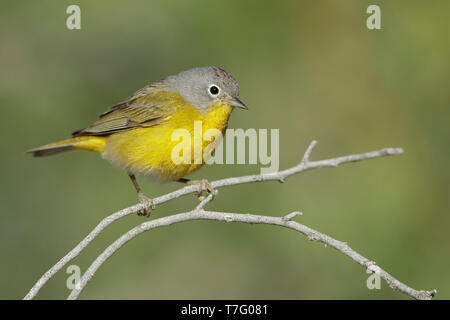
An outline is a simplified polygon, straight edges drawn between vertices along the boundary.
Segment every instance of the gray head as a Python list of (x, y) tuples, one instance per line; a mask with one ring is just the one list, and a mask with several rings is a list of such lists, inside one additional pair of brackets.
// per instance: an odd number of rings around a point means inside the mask
[(226, 104), (236, 107), (247, 109), (244, 103), (239, 100), (239, 88), (237, 83), (230, 73), (223, 69), (213, 66), (209, 66), (191, 69), (179, 73), (179, 74), (167, 77), (164, 81), (166, 85), (167, 90), (178, 92), (184, 99), (202, 111), (206, 110), (208, 106), (215, 102), (221, 101)]

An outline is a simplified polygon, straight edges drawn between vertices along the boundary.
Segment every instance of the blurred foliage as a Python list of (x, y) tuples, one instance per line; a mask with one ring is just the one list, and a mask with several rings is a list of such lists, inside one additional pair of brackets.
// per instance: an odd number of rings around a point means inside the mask
[[(280, 128), (280, 168), (296, 164), (312, 139), (320, 141), (311, 158), (318, 159), (391, 147), (404, 147), (405, 155), (308, 172), (288, 179), (284, 185), (276, 182), (223, 188), (209, 208), (217, 210), (282, 215), (298, 209), (304, 212), (301, 222), (346, 242), (415, 289), (438, 289), (438, 299), (450, 298), (450, 214), (449, 84), (450, 80), (449, 1), (376, 1), (382, 9), (382, 30), (371, 31), (366, 28), (366, 7), (374, 1), (199, 1), (6, 1), (0, 3), (0, 76), (1, 134), (0, 245), (1, 255), (0, 298), (21, 299), (41, 275), (76, 244), (106, 215), (137, 202), (137, 197), (125, 173), (104, 161), (96, 154), (75, 152), (37, 160), (23, 153), (27, 149), (68, 136), (71, 131), (86, 126), (110, 105), (121, 101), (145, 84), (194, 66), (217, 65), (228, 69), (240, 83), (241, 97), (250, 110), (233, 112), (230, 128)], [(361, 267), (334, 250), (306, 240), (297, 233), (272, 227), (206, 222), (190, 222), (145, 233), (121, 249), (99, 271), (80, 298), (140, 298), (385, 299), (405, 299), (403, 294), (392, 291), (383, 281), (381, 290), (366, 289), (367, 274)], [(144, 218), (131, 215), (107, 229), (74, 263), (84, 269), (108, 244)], [(260, 172), (257, 165), (218, 165), (205, 167), (192, 177), (218, 178)], [(63, 270), (43, 288), (38, 298), (64, 298), (70, 293), (65, 286), (67, 274)], [(193, 195), (158, 207), (153, 218), (193, 208), (197, 201)], [(66, 28), (66, 7), (73, 3), (81, 6), (82, 29), (71, 31)], [(157, 196), (180, 187), (177, 183), (160, 184), (139, 179), (147, 195)]]

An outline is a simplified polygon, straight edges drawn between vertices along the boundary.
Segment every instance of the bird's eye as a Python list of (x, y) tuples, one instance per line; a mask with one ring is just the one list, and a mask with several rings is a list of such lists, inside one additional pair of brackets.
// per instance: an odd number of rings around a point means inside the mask
[(220, 91), (219, 87), (215, 86), (217, 85), (212, 85), (209, 87), (209, 91), (211, 95), (216, 96), (218, 95)]

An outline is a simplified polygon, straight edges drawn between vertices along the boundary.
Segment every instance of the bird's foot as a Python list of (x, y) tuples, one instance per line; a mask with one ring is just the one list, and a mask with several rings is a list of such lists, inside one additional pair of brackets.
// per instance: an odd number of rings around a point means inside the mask
[(207, 197), (203, 195), (203, 189), (205, 189), (207, 190), (209, 194), (211, 194), (213, 198), (215, 197), (216, 193), (216, 192), (207, 179), (202, 179), (198, 180), (189, 180), (187, 183), (191, 185), (197, 185), (198, 189), (196, 193), (200, 201), (202, 201)]
[(151, 211), (154, 210), (155, 210), (155, 205), (152, 199), (146, 196), (142, 193), (138, 193), (139, 200), (144, 206), (144, 208), (138, 211), (138, 216), (143, 216), (150, 217)]

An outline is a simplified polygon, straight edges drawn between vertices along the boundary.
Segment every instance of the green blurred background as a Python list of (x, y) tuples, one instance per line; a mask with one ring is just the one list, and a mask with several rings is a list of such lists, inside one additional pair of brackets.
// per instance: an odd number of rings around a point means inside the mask
[[(73, 247), (104, 217), (138, 201), (127, 175), (92, 153), (76, 152), (36, 160), (23, 151), (68, 136), (70, 132), (88, 125), (97, 115), (150, 82), (192, 67), (216, 64), (229, 70), (240, 83), (241, 97), (250, 110), (233, 112), (229, 128), (280, 128), (280, 170), (296, 164), (312, 139), (320, 141), (311, 158), (315, 160), (390, 147), (404, 147), (404, 156), (384, 158), (303, 173), (287, 180), (285, 184), (272, 182), (223, 188), (208, 209), (280, 216), (298, 209), (305, 214), (298, 221), (350, 244), (357, 251), (376, 262), (400, 280), (417, 289), (438, 289), (437, 299), (450, 298), (449, 136), (450, 85), (449, 1), (187, 1), (2, 1), (0, 5), (0, 76), (1, 134), (0, 299), (21, 299), (41, 275)], [(221, 299), (407, 299), (382, 282), (381, 290), (367, 290), (365, 270), (335, 250), (309, 240), (297, 233), (276, 227), (206, 222), (187, 222), (148, 232), (131, 241), (101, 267), (80, 297), (84, 299), (148, 299), (184, 298)], [(98, 254), (121, 234), (144, 220), (134, 214), (113, 224), (74, 261), (84, 271)], [(259, 165), (208, 165), (191, 177), (212, 179), (260, 172)], [(42, 299), (65, 298), (69, 293), (64, 268), (37, 295)], [(152, 218), (189, 210), (198, 203), (194, 195), (190, 195), (158, 207)], [(140, 178), (140, 182), (147, 195), (157, 196), (182, 187), (176, 183), (160, 184)], [(366, 29), (367, 6), (376, 3), (382, 8), (382, 30)], [(81, 30), (66, 29), (66, 7), (71, 4), (81, 5)]]

